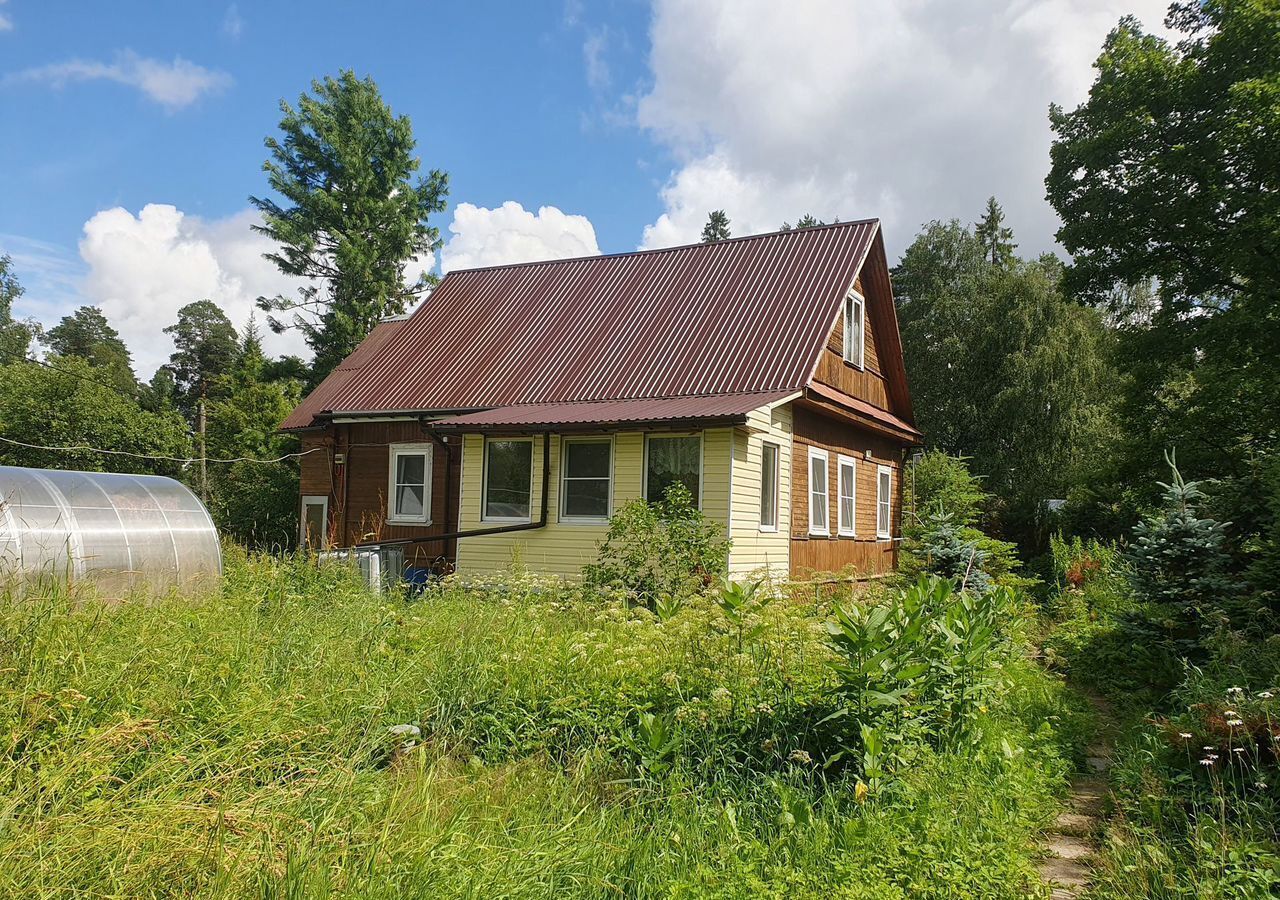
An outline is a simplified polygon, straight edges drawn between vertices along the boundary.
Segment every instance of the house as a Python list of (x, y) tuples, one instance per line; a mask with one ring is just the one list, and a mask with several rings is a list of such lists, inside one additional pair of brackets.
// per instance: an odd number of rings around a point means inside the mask
[(611, 514), (633, 498), (656, 498), (675, 480), (687, 484), (706, 515), (723, 525), (732, 540), (730, 571), (797, 575), (852, 566), (867, 575), (892, 570), (898, 559), (904, 457), (920, 436), (914, 425), (879, 220), (867, 220), (659, 250), (451, 271), (413, 315), (383, 322), (281, 425), (303, 443), (301, 479), (303, 542), (317, 547), (400, 542), (410, 563), (465, 572), (502, 571), (517, 557), (532, 571), (573, 576), (593, 557)]

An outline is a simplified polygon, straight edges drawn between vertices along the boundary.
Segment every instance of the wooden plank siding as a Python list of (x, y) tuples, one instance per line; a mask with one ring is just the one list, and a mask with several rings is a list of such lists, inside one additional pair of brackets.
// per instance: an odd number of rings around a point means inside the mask
[[(732, 516), (729, 536), (733, 540), (729, 563), (730, 574), (738, 578), (768, 573), (776, 578), (786, 578), (789, 572), (792, 465), (792, 403), (786, 403), (771, 408), (761, 408), (750, 413), (746, 427), (734, 428), (732, 454)], [(761, 529), (761, 488), (763, 465), (763, 449), (766, 441), (778, 447), (778, 522), (775, 530), (769, 531)]]
[[(460, 470), (459, 439), (451, 439), (455, 449), (451, 475), (447, 477), (443, 451), (438, 445), (433, 448), (431, 475), (431, 525), (394, 524), (387, 522), (390, 446), (399, 443), (430, 443), (417, 421), (372, 422), (331, 424), (322, 432), (307, 432), (302, 437), (303, 449), (321, 448), (301, 459), (301, 495), (328, 496), (330, 518), (329, 545), (345, 547), (358, 543), (419, 538), (456, 530), (456, 500)], [(450, 540), (405, 546), (406, 561), (414, 565), (448, 568), (455, 556), (455, 542)], [(335, 453), (346, 453), (346, 464), (340, 467), (333, 462)], [(446, 485), (453, 498), (446, 497)]]
[[(851, 566), (861, 575), (883, 574), (896, 568), (901, 529), (903, 444), (796, 403), (793, 407), (794, 446), (792, 451), (790, 571), (793, 577), (804, 578), (815, 572), (833, 572)], [(810, 446), (824, 449), (829, 453), (828, 476), (828, 522), (831, 534), (827, 537), (809, 535), (809, 450)], [(838, 458), (840, 454), (854, 458), (856, 472), (854, 537), (839, 536), (837, 532), (838, 482)], [(891, 517), (893, 539), (883, 540), (876, 537), (877, 472), (879, 464), (892, 468)], [(864, 457), (870, 449), (871, 459)]]
[[(854, 397), (860, 398), (882, 409), (893, 411), (885, 375), (881, 372), (877, 335), (870, 313), (870, 299), (864, 307), (864, 367), (860, 368), (843, 359), (844, 329), (843, 306), (832, 328), (815, 371), (814, 380)], [(861, 290), (861, 279), (855, 282), (855, 289)]]

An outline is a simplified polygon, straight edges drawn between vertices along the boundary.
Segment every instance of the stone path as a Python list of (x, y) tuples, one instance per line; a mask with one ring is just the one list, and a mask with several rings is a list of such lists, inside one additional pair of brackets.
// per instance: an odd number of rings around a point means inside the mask
[[(1059, 815), (1052, 830), (1043, 837), (1047, 856), (1039, 864), (1040, 877), (1051, 889), (1051, 900), (1075, 900), (1082, 895), (1092, 879), (1092, 861), (1096, 852), (1094, 844), (1106, 811), (1109, 791), (1106, 774), (1110, 764), (1110, 743), (1100, 743), (1087, 751), (1086, 772), (1073, 777), (1070, 786), (1067, 808)], [(1109, 723), (1110, 711), (1103, 699), (1090, 697), (1101, 722)]]

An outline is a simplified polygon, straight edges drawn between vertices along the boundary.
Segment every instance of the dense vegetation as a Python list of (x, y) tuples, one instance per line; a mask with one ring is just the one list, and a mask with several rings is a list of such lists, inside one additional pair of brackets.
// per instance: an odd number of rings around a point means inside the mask
[[(943, 581), (885, 595), (881, 606), (900, 627), (867, 620), (855, 605), (834, 618), (829, 606), (740, 588), (692, 599), (666, 618), (593, 592), (510, 578), (486, 584), (447, 584), (415, 600), (367, 593), (347, 567), (289, 558), (249, 557), (231, 548), (221, 597), (84, 605), (56, 592), (0, 605), (0, 638), (7, 660), (0, 674), (0, 894), (11, 896), (552, 896), (1023, 897), (1035, 890), (1036, 832), (1052, 817), (1078, 742), (1079, 721), (1060, 685), (1025, 659), (1025, 613), (1000, 594), (974, 616)], [(972, 626), (975, 639), (954, 646), (938, 625)]]

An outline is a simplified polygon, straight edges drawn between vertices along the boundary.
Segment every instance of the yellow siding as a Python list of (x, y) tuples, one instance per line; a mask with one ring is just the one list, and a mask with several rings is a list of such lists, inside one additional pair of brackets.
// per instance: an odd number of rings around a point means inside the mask
[[(792, 438), (792, 419), (790, 402), (771, 409), (763, 408), (751, 412), (747, 427), (734, 429), (732, 459), (732, 526), (730, 532), (733, 543), (730, 559), (730, 573), (736, 577), (768, 572), (775, 578), (785, 579), (789, 574), (790, 497)], [(763, 446), (767, 441), (779, 447), (778, 498), (778, 526), (776, 531), (761, 531), (760, 526), (761, 486), (763, 459)]]
[[(531, 573), (578, 577), (582, 566), (596, 557), (597, 544), (608, 530), (605, 524), (581, 524), (559, 521), (560, 437), (553, 434), (549, 445), (551, 480), (548, 501), (548, 524), (543, 528), (505, 534), (461, 538), (458, 543), (457, 568), (461, 574), (510, 570), (517, 556)], [(712, 519), (727, 525), (729, 500), (729, 459), (732, 429), (704, 431), (702, 494), (703, 508)], [(638, 431), (613, 434), (613, 511), (643, 494), (644, 434)], [(464, 437), (459, 530), (471, 530), (501, 524), (481, 521), (481, 494), (484, 438), (476, 434)], [(532, 515), (536, 519), (540, 511), (542, 474), (541, 436), (534, 438), (533, 460)]]

